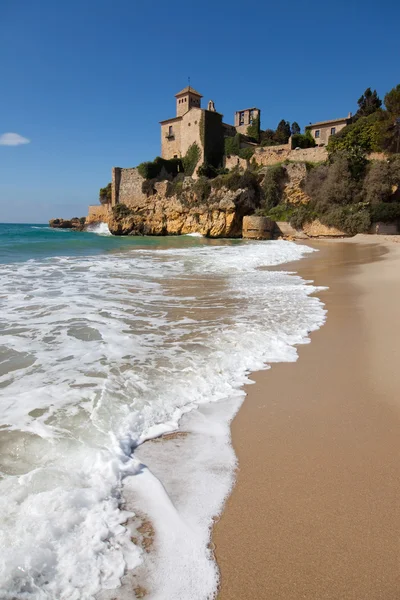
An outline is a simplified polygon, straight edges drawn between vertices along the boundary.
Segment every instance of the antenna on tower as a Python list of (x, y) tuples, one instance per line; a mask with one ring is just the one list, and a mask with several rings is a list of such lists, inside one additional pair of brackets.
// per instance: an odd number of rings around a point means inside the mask
[(190, 89), (190, 75), (188, 78), (188, 86)]

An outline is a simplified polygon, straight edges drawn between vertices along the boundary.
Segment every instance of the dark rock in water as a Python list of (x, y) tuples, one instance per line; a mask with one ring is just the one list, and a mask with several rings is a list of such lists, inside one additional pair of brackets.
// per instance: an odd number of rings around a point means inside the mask
[(81, 231), (85, 229), (85, 222), (86, 218), (84, 217), (80, 218), (76, 217), (68, 220), (64, 219), (51, 219), (49, 222), (49, 226), (53, 228), (68, 229), (72, 229), (76, 230)]

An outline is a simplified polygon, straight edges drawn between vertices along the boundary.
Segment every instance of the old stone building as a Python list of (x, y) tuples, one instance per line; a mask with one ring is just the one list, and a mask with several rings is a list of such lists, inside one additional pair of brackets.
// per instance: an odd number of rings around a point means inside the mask
[(305, 127), (305, 131), (310, 131), (313, 138), (314, 138), (317, 145), (325, 145), (329, 142), (329, 137), (337, 133), (341, 130), (347, 125), (351, 123), (352, 116), (350, 112), (346, 118), (330, 120), (319, 122), (312, 124), (311, 123)]
[(236, 131), (240, 133), (245, 135), (247, 134), (247, 130), (249, 126), (253, 125), (256, 119), (260, 119), (260, 110), (254, 107), (235, 112), (235, 127)]
[(199, 146), (201, 152), (200, 163), (205, 162), (218, 166), (222, 164), (225, 137), (232, 136), (239, 132), (246, 135), (248, 126), (252, 124), (254, 119), (260, 116), (260, 110), (256, 108), (236, 112), (234, 125), (223, 123), (223, 115), (216, 110), (214, 102), (210, 99), (206, 109), (201, 107), (202, 95), (191, 87), (189, 85), (175, 95), (176, 101), (176, 116), (160, 122), (161, 128), (161, 157), (167, 159), (183, 157), (194, 142)]

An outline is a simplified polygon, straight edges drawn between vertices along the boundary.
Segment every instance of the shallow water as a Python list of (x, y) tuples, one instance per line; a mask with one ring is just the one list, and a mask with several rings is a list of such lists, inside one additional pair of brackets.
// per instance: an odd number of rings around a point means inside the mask
[[(293, 261), (313, 250), (287, 242), (212, 241), (190, 236), (178, 238), (124, 238), (27, 226), (0, 226), (0, 475), (0, 598), (83, 599), (106, 597), (104, 590), (117, 588), (125, 572), (140, 566), (150, 598), (209, 599), (217, 587), (218, 573), (207, 545), (210, 526), (232, 484), (235, 458), (230, 446), (229, 422), (243, 401), (242, 386), (250, 372), (273, 362), (296, 360), (295, 344), (306, 343), (308, 332), (320, 326), (324, 318), (322, 304), (310, 293), (316, 290), (296, 275), (259, 268)], [(135, 512), (148, 515), (155, 528), (157, 544), (149, 556), (131, 539)], [(177, 429), (182, 418), (189, 435), (172, 447), (156, 444), (141, 446), (144, 441)]]

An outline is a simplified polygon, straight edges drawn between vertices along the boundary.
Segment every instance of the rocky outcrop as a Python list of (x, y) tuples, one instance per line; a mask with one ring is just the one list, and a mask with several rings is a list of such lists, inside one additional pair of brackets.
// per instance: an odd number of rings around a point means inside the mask
[(181, 193), (170, 196), (166, 194), (166, 182), (155, 184), (155, 194), (148, 197), (133, 199), (128, 206), (120, 205), (111, 212), (108, 221), (110, 232), (115, 235), (179, 235), (191, 233), (198, 233), (210, 237), (240, 237), (242, 233), (242, 222), (243, 216), (253, 213), (259, 204), (254, 190), (242, 189), (234, 191), (223, 188), (217, 190), (213, 189), (207, 198), (202, 198), (200, 193), (195, 191), (194, 186), (187, 186)]
[(334, 227), (332, 227), (322, 224), (318, 219), (316, 219), (309, 223), (303, 223), (303, 230), (306, 235), (311, 238), (320, 237), (350, 237), (345, 232)]
[(251, 215), (251, 216), (243, 216), (242, 237), (245, 239), (254, 239), (258, 240), (263, 239), (271, 239), (273, 233), (275, 229), (275, 223), (271, 220), (264, 216)]
[(102, 222), (107, 223), (111, 212), (111, 204), (100, 204), (98, 205), (93, 205), (89, 206), (88, 215), (86, 218), (85, 226), (97, 224)]
[(327, 226), (323, 224), (317, 219), (316, 219), (311, 222), (304, 223), (301, 229), (296, 229), (287, 222), (275, 222), (275, 236), (280, 236), (289, 239), (300, 239), (319, 238), (350, 237), (346, 233), (336, 228)]
[(307, 174), (307, 166), (303, 161), (298, 163), (289, 163), (285, 165), (286, 175), (286, 179), (281, 202), (285, 204), (290, 204), (295, 205), (302, 204), (306, 204), (310, 201), (310, 197), (304, 192), (303, 187)]
[(84, 217), (78, 218), (76, 217), (68, 220), (64, 219), (51, 219), (49, 222), (49, 226), (52, 228), (69, 229), (80, 230), (78, 231), (84, 230), (85, 226), (85, 222), (86, 218)]

